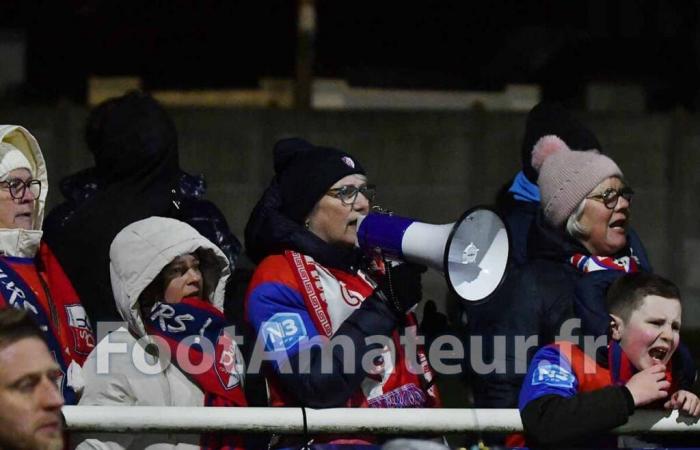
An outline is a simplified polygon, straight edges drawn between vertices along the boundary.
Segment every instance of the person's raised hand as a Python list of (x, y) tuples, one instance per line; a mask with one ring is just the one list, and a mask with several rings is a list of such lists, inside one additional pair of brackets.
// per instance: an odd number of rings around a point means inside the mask
[(667, 397), (670, 386), (670, 382), (665, 379), (665, 366), (660, 363), (634, 374), (625, 385), (632, 395), (636, 407), (645, 405)]
[(422, 289), (421, 276), (427, 269), (425, 266), (411, 263), (403, 263), (395, 266), (387, 265), (386, 273), (380, 282), (378, 288), (386, 298), (392, 308), (397, 314), (401, 315), (407, 312), (417, 304), (422, 298)]
[(694, 393), (684, 390), (679, 390), (673, 394), (669, 400), (664, 404), (664, 408), (669, 409), (678, 409), (680, 413), (690, 416), (696, 417), (700, 417), (700, 399)]

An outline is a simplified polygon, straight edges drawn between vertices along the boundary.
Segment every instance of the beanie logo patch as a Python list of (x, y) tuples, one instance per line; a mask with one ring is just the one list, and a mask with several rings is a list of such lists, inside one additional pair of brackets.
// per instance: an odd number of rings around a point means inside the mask
[(349, 157), (347, 156), (343, 156), (341, 159), (345, 164), (351, 168), (355, 169), (355, 164), (353, 160)]

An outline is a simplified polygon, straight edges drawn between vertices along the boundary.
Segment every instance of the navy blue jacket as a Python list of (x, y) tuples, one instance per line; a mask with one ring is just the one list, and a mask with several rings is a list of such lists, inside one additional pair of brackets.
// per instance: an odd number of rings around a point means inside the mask
[[(475, 379), (475, 402), (477, 407), (489, 407), (510, 408), (517, 407), (518, 395), (526, 367), (538, 348), (553, 342), (560, 331), (561, 326), (568, 318), (581, 317), (582, 334), (596, 334), (592, 330), (608, 329), (609, 317), (605, 309), (605, 292), (610, 282), (623, 272), (600, 274), (583, 274), (568, 262), (573, 253), (590, 254), (580, 243), (546, 224), (543, 216), (539, 212), (530, 228), (528, 240), (528, 263), (518, 267), (513, 267), (502, 287), (487, 303), (469, 308), (468, 313), (470, 334), (483, 336), (482, 361), (488, 363), (495, 360), (506, 366), (502, 373), (478, 374)], [(530, 349), (525, 356), (517, 354), (515, 345), (517, 336), (538, 336), (538, 346)], [(628, 242), (632, 246), (634, 254), (640, 256), (640, 264), (643, 270), (651, 270), (638, 238), (630, 237)], [(505, 336), (505, 349), (493, 339), (497, 336)]]
[[(321, 348), (317, 346), (311, 347), (307, 373), (299, 373), (299, 353), (290, 358), (291, 373), (278, 375), (287, 392), (292, 393), (301, 405), (317, 408), (340, 407), (359, 387), (366, 374), (361, 366), (361, 357), (367, 349), (375, 348), (376, 344), (367, 344), (365, 340), (368, 336), (377, 335), (389, 336), (397, 326), (398, 320), (386, 304), (378, 297), (374, 300), (366, 301), (345, 320), (334, 333), (334, 337), (343, 335), (353, 343), (357, 357), (352, 371), (343, 368), (342, 346), (332, 346), (331, 371), (322, 370), (326, 363), (322, 358)], [(354, 249), (342, 249), (328, 244), (285, 215), (280, 210), (282, 201), (278, 183), (273, 181), (255, 207), (246, 226), (245, 233), (246, 254), (257, 264), (268, 255), (281, 253), (285, 250), (293, 250), (310, 256), (323, 265), (354, 274), (363, 263), (363, 255)], [(256, 335), (248, 328), (246, 342), (253, 342)], [(246, 353), (252, 349), (243, 347)]]

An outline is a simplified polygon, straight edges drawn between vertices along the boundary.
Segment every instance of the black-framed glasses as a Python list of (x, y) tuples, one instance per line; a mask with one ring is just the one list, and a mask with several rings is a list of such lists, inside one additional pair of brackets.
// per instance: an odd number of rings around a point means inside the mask
[(630, 202), (634, 194), (634, 192), (632, 188), (626, 186), (619, 189), (609, 188), (607, 189), (601, 194), (592, 195), (585, 198), (597, 200), (605, 205), (605, 207), (612, 210), (616, 207), (619, 198), (621, 197)]
[(41, 191), (41, 181), (37, 179), (31, 179), (26, 181), (16, 178), (14, 178), (9, 180), (0, 182), (0, 185), (8, 189), (10, 194), (13, 199), (20, 199), (24, 197), (26, 189), (29, 189), (29, 191), (35, 198), (39, 198)]
[(346, 185), (336, 188), (329, 189), (326, 193), (326, 195), (340, 199), (343, 204), (347, 206), (354, 204), (360, 192), (370, 203), (373, 202), (376, 194), (376, 186), (372, 184), (361, 185), (363, 186)]

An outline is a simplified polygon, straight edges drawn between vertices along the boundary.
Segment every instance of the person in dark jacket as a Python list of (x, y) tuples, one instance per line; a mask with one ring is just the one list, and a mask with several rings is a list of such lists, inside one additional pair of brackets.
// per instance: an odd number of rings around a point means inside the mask
[[(404, 328), (415, 325), (415, 318), (410, 311), (421, 299), (421, 273), (426, 268), (404, 263), (379, 275), (355, 247), (358, 217), (368, 214), (375, 189), (367, 181), (364, 170), (354, 157), (340, 150), (315, 146), (301, 139), (286, 139), (277, 143), (274, 149), (275, 178), (252, 213), (246, 228), (246, 247), (248, 255), (258, 263), (246, 296), (246, 319), (273, 360), (267, 360), (264, 367), (272, 406), (345, 407), (439, 407), (439, 399), (427, 362), (420, 362), (422, 368), (412, 373), (407, 368), (408, 356), (398, 338)], [(347, 443), (347, 437), (319, 438), (322, 442)], [(370, 368), (362, 364), (370, 353), (376, 356)], [(350, 344), (354, 351), (347, 353), (339, 342)], [(383, 336), (384, 345), (366, 340)]]
[(214, 204), (202, 198), (206, 189), (203, 178), (188, 174), (179, 168), (177, 135), (174, 123), (159, 103), (147, 94), (132, 92), (123, 96), (108, 100), (97, 106), (88, 117), (85, 135), (88, 147), (95, 159), (95, 166), (81, 171), (62, 180), (59, 186), (66, 200), (51, 211), (44, 223), (44, 234), (84, 302), (85, 308), (93, 321), (120, 321), (120, 317), (114, 305), (109, 276), (109, 247), (116, 234), (128, 224), (152, 216), (160, 216), (174, 218), (189, 224), (221, 249), (227, 257), (233, 271), (242, 246), (229, 229), (225, 218)]

